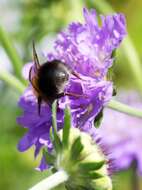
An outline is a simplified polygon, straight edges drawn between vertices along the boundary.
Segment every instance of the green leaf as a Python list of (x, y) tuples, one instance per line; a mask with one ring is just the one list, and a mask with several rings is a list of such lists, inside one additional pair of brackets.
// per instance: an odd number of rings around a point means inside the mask
[(65, 110), (64, 117), (64, 121), (63, 136), (63, 146), (67, 148), (68, 147), (68, 143), (69, 135), (71, 124), (71, 119), (70, 108), (67, 106)]
[(82, 152), (83, 148), (84, 148), (81, 142), (81, 138), (79, 136), (78, 139), (77, 137), (72, 145), (71, 150), (71, 158), (73, 161), (77, 161), (79, 157), (81, 152)]
[(53, 128), (51, 126), (50, 128), (50, 132), (49, 130), (50, 135), (50, 139), (53, 143), (54, 139), (53, 132)]
[(55, 156), (51, 154), (44, 148), (43, 150), (43, 154), (46, 160), (47, 164), (54, 164), (55, 160)]
[(63, 147), (62, 143), (59, 137), (55, 132), (54, 135), (54, 139), (53, 144), (56, 151), (58, 153), (62, 151), (62, 147)]
[(103, 177), (105, 176), (96, 172), (86, 172), (85, 174), (84, 172), (84, 177), (87, 178), (94, 179), (98, 179)]
[(102, 109), (95, 118), (94, 121), (94, 125), (96, 128), (100, 128), (99, 127), (102, 121), (103, 117), (103, 109)]
[(79, 165), (80, 169), (86, 171), (86, 172), (94, 170), (98, 170), (99, 169), (104, 165), (105, 161), (102, 161), (98, 162), (94, 162), (82, 163)]

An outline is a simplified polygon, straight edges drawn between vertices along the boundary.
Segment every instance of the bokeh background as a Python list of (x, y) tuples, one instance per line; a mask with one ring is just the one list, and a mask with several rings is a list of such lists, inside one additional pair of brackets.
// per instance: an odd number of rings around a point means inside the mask
[[(99, 0), (25, 0), (0, 0), (0, 27), (2, 26), (9, 36), (18, 53), (23, 65), (32, 60), (32, 40), (34, 39), (36, 43), (38, 53), (39, 53), (42, 61), (42, 56), (46, 51), (50, 49), (55, 36), (60, 30), (64, 28), (72, 21), (82, 21), (82, 8), (85, 6), (89, 8), (96, 8), (100, 11), (94, 2)], [(17, 103), (20, 93), (6, 83), (0, 80), (0, 189), (13, 190), (26, 190), (38, 181), (48, 175), (48, 172), (39, 172), (33, 169), (37, 166), (37, 161), (34, 160), (32, 147), (29, 151), (23, 153), (19, 153), (16, 146), (19, 140), (25, 131), (16, 124), (16, 118), (21, 112), (17, 105)], [(142, 63), (142, 0), (107, 0), (105, 1), (111, 5), (112, 8), (118, 12), (122, 12), (126, 15), (128, 32), (135, 47), (140, 60)], [(122, 51), (118, 52), (116, 61), (113, 69), (114, 69), (113, 79), (118, 90), (125, 90), (129, 89), (136, 90), (140, 92), (131, 68), (129, 66), (128, 60)], [(132, 187), (131, 182), (134, 174), (131, 168), (117, 174), (114, 178), (114, 190), (130, 190)], [(0, 71), (4, 68), (9, 72), (15, 74), (5, 46), (1, 41), (1, 32), (0, 34)], [(139, 183), (141, 184), (142, 179), (139, 175)]]

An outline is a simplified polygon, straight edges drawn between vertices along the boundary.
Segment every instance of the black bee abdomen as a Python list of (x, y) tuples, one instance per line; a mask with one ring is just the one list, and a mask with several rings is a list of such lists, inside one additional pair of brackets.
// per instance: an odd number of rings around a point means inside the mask
[(57, 98), (58, 94), (62, 92), (63, 90), (64, 85), (68, 80), (69, 76), (67, 67), (61, 62), (57, 60), (55, 60), (51, 62), (47, 62), (43, 64), (39, 70), (38, 75), (38, 86), (40, 90), (45, 97), (53, 99)]

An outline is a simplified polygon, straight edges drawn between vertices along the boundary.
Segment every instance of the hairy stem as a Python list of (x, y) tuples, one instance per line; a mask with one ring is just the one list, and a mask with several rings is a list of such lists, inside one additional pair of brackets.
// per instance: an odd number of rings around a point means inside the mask
[(111, 100), (107, 106), (108, 107), (117, 111), (128, 114), (134, 116), (141, 117), (142, 119), (142, 110), (138, 109), (132, 107), (117, 101), (113, 100)]
[(10, 86), (16, 89), (17, 91), (18, 92), (23, 93), (23, 92), (25, 88), (25, 87), (21, 81), (19, 80), (14, 76), (5, 70), (3, 68), (0, 72), (0, 80), (2, 80), (8, 84)]
[(68, 180), (68, 176), (69, 177), (67, 173), (63, 170), (59, 170), (61, 171), (58, 171), (52, 175), (41, 181), (36, 185), (29, 189), (30, 190), (49, 190), (55, 187), (56, 187), (61, 184)]

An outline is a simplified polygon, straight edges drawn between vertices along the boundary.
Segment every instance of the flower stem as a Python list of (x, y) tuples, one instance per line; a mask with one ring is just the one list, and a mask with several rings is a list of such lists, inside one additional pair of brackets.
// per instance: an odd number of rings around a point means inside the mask
[(14, 71), (16, 75), (19, 79), (22, 79), (21, 75), (22, 65), (23, 65), (21, 60), (15, 48), (12, 44), (11, 40), (6, 31), (0, 26), (0, 42), (5, 50), (7, 54), (10, 59), (14, 69)]
[(49, 190), (57, 186), (66, 181), (67, 181), (69, 176), (68, 175), (64, 170), (59, 170), (61, 171), (58, 171), (52, 175), (38, 183), (38, 184), (29, 189), (30, 190)]
[[(137, 86), (142, 93), (142, 68), (140, 60), (136, 50), (130, 38), (130, 35), (129, 37), (128, 35), (122, 44), (122, 49), (124, 52), (128, 60), (128, 62), (132, 72), (133, 72), (133, 77), (134, 75), (137, 85)], [(106, 14), (112, 12), (114, 13), (115, 12), (111, 6), (107, 1), (103, 0), (91, 0), (89, 1), (93, 4), (91, 5), (95, 5), (96, 8), (101, 12)]]
[(19, 80), (14, 76), (5, 70), (3, 68), (0, 72), (0, 79), (7, 83), (8, 85), (15, 88), (18, 92), (23, 93), (23, 92), (25, 88), (25, 87), (21, 82), (20, 80)]
[(107, 107), (109, 107), (110, 108), (118, 111), (124, 113), (134, 116), (141, 117), (142, 119), (142, 110), (138, 109), (132, 107), (117, 101), (113, 100), (112, 100), (108, 103)]

